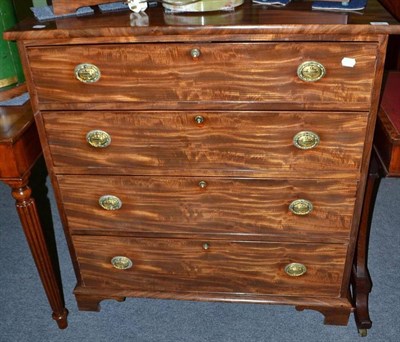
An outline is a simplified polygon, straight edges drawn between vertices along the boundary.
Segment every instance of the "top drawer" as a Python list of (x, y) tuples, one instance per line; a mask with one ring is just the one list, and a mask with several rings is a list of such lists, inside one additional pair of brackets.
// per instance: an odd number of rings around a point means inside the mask
[[(282, 105), (286, 108), (305, 108), (338, 109), (369, 109), (376, 61), (376, 43), (315, 43), (309, 42), (285, 43), (192, 43), (175, 44), (128, 44), (39, 47), (28, 48), (28, 56), (33, 79), (41, 108), (62, 108), (68, 105), (90, 103), (92, 108), (108, 107), (111, 102), (118, 102), (119, 106), (163, 108), (194, 105), (218, 107), (220, 105), (239, 104), (243, 107), (255, 108), (259, 105)], [(298, 76), (299, 66), (308, 61), (318, 62), (321, 66), (311, 66), (305, 72), (306, 76), (315, 77), (325, 68), (325, 75), (317, 81), (303, 81)], [(343, 57), (351, 58), (356, 62), (353, 67), (342, 66)], [(92, 64), (91, 68), (81, 66), (79, 73), (81, 80), (76, 77), (77, 66)]]

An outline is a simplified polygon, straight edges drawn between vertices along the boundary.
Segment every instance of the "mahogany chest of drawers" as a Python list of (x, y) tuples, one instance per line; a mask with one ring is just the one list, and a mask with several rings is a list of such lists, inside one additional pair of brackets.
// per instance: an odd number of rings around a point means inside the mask
[[(6, 37), (18, 40), (42, 144), (58, 202), (78, 281), (75, 292), (80, 310), (98, 310), (100, 300), (112, 298), (122, 301), (126, 296), (287, 304), (323, 312), (327, 324), (345, 324), (355, 307), (350, 295), (350, 279), (379, 96), (388, 33), (400, 32), (399, 27), (377, 2), (370, 0), (363, 17), (350, 14), (310, 12), (310, 3), (296, 2), (286, 9), (273, 10), (247, 2), (233, 12), (220, 14), (224, 24), (191, 25), (189, 15), (182, 24), (179, 15), (165, 14), (160, 7), (147, 10), (148, 23), (136, 27), (127, 12), (81, 18), (60, 19), (36, 30), (25, 23)], [(390, 25), (371, 25), (370, 21), (386, 22)]]

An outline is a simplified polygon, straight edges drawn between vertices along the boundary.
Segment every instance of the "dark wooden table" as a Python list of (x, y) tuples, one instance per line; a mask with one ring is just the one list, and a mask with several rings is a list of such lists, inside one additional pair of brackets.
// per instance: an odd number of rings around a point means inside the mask
[[(380, 181), (384, 177), (400, 177), (400, 100), (399, 96), (400, 82), (400, 71), (390, 71), (386, 76), (384, 89), (378, 115), (374, 138), (373, 148), (370, 161), (369, 172), (366, 187), (357, 245), (356, 255), (353, 264), (352, 277), (353, 295), (355, 303), (355, 320), (360, 333), (364, 337), (367, 333), (367, 329), (371, 328), (372, 324), (368, 311), (368, 298), (372, 288), (372, 283), (367, 264), (368, 258), (368, 249), (370, 230), (375, 203)], [(395, 35), (390, 37), (388, 47), (386, 66), (389, 70), (400, 70), (400, 35)], [(397, 20), (400, 20), (400, 2), (396, 0), (379, 0), (391, 13)]]
[[(38, 212), (29, 183), (32, 168), (42, 154), (40, 143), (30, 104), (28, 102), (20, 106), (0, 107), (0, 180), (11, 187), (11, 193), (16, 202), (16, 207), (26, 237), (53, 313), (53, 318), (61, 329), (67, 328), (67, 311), (65, 307), (61, 281), (59, 275), (58, 264), (50, 252), (49, 240), (41, 223)], [(22, 87), (0, 93), (0, 101), (16, 95), (26, 88)]]
[(369, 172), (363, 205), (363, 208), (358, 239), (356, 256), (353, 265), (353, 293), (356, 306), (355, 319), (361, 335), (366, 335), (366, 329), (371, 328), (372, 322), (368, 313), (368, 297), (372, 288), (372, 284), (367, 265), (368, 247), (371, 224), (375, 203), (380, 181), (384, 177), (400, 177), (400, 100), (399, 96), (400, 82), (400, 71), (391, 71), (387, 75), (383, 94), (378, 116), (374, 139), (373, 149), (370, 163)]

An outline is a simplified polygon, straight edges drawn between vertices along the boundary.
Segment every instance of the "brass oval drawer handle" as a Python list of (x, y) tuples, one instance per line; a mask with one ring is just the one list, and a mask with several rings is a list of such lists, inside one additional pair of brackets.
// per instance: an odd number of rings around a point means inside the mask
[(305, 265), (300, 263), (290, 263), (285, 267), (285, 271), (287, 275), (294, 277), (297, 277), (303, 275), (307, 272), (307, 269)]
[(289, 209), (293, 214), (302, 216), (305, 215), (309, 214), (313, 209), (313, 206), (311, 202), (307, 200), (303, 199), (296, 199), (298, 200), (294, 200), (289, 206)]
[(314, 61), (306, 61), (299, 65), (297, 72), (298, 77), (303, 81), (308, 82), (314, 82), (319, 80), (324, 77), (326, 73), (326, 69), (325, 68), (321, 63)]
[(111, 138), (110, 134), (104, 131), (100, 130), (91, 130), (93, 131), (89, 131), (86, 135), (86, 140), (90, 146), (97, 148), (104, 148), (110, 145), (111, 143)]
[(191, 49), (190, 54), (192, 58), (199, 58), (201, 54), (201, 53), (200, 49), (196, 48), (192, 48), (194, 49)]
[(204, 123), (204, 117), (200, 115), (196, 115), (198, 116), (195, 116), (194, 120), (198, 125), (199, 123), (199, 125)]
[(300, 149), (305, 150), (311, 149), (315, 147), (319, 144), (320, 140), (319, 136), (315, 133), (311, 131), (303, 131), (299, 132), (294, 136), (293, 141), (294, 146)]
[(122, 202), (117, 196), (111, 195), (104, 195), (99, 198), (99, 205), (104, 209), (109, 211), (118, 210), (122, 207)]
[(84, 83), (92, 83), (96, 82), (100, 79), (101, 75), (100, 69), (95, 65), (93, 64), (87, 63), (83, 63), (76, 66), (74, 71), (76, 79)]
[(133, 266), (133, 262), (128, 258), (124, 256), (114, 256), (111, 260), (111, 264), (112, 264), (114, 268), (121, 270), (125, 270), (130, 268)]
[(198, 184), (200, 188), (204, 189), (208, 186), (207, 182), (202, 180), (202, 182), (201, 180)]

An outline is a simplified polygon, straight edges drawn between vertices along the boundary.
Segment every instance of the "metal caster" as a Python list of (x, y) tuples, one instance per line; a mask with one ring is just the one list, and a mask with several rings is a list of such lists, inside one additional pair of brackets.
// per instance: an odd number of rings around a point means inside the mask
[(358, 334), (359, 332), (360, 337), (366, 337), (368, 332), (368, 330), (366, 329), (358, 329)]

